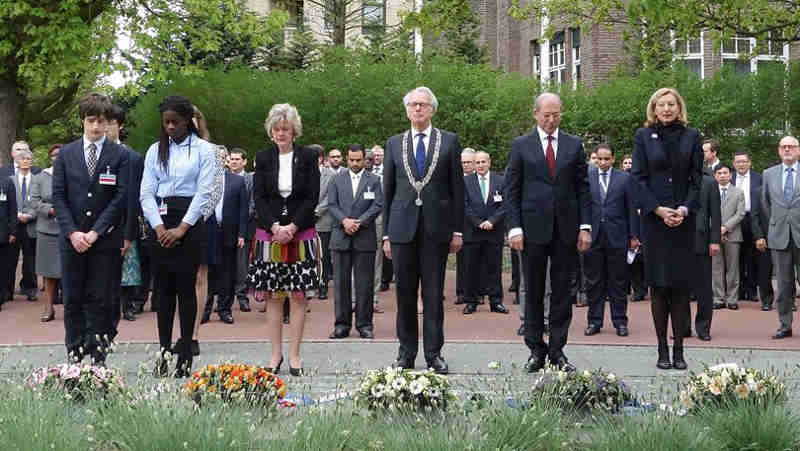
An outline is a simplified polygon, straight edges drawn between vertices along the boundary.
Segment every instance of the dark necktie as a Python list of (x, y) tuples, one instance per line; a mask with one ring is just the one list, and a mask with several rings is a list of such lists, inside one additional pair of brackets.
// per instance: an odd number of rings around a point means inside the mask
[(93, 177), (95, 170), (97, 162), (97, 155), (96, 151), (97, 149), (95, 144), (91, 143), (88, 149), (89, 151), (87, 162), (88, 172), (90, 178)]
[(23, 176), (21, 188), (21, 197), (23, 202), (25, 202), (27, 198), (27, 176)]
[(790, 203), (792, 201), (794, 188), (793, 173), (794, 167), (790, 167), (785, 169), (786, 173), (787, 173), (785, 182), (784, 187), (784, 199), (786, 203)]
[(424, 175), (425, 165), (425, 160), (426, 156), (424, 140), (425, 134), (423, 133), (418, 133), (416, 136), (418, 137), (418, 141), (416, 149), (416, 162), (419, 176), (421, 179)]
[(555, 179), (555, 157), (554, 150), (552, 144), (553, 139), (554, 139), (552, 135), (548, 135), (547, 138), (548, 142), (546, 152), (546, 161), (550, 172), (551, 178)]
[(608, 172), (603, 172), (601, 173), (602, 181), (601, 187), (602, 199), (604, 203), (605, 201), (607, 196), (608, 182)]
[(722, 188), (722, 192), (721, 201), (723, 205), (726, 201), (727, 199), (727, 193), (728, 189), (726, 188)]

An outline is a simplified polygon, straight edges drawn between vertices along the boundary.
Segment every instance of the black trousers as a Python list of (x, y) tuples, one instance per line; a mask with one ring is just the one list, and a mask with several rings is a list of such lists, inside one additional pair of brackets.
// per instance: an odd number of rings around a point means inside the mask
[(28, 236), (25, 225), (21, 225), (20, 232), (18, 233), (16, 242), (11, 245), (12, 249), (11, 259), (13, 266), (13, 272), (9, 287), (9, 293), (14, 294), (15, 275), (20, 252), (22, 253), (22, 277), (20, 283), (20, 289), (27, 294), (36, 294), (35, 290), (38, 289), (37, 279), (35, 271), (36, 238), (32, 238)]
[[(345, 251), (331, 250), (333, 262), (335, 268), (334, 275), (335, 294), (334, 292), (335, 328), (349, 331), (352, 326), (353, 309), (352, 304), (352, 294), (355, 289), (355, 325), (357, 330), (373, 330), (373, 314), (375, 263), (375, 251), (362, 252), (353, 250)], [(355, 287), (351, 286), (354, 280)]]
[[(153, 266), (151, 264), (150, 250), (149, 247), (150, 244), (144, 241), (138, 241), (141, 278), (142, 284), (133, 288), (135, 288), (132, 301), (134, 307), (138, 308), (145, 305), (147, 297), (151, 290)], [(153, 305), (157, 304), (154, 297)]]
[(648, 289), (646, 282), (644, 264), (645, 256), (643, 246), (636, 256), (633, 263), (630, 265), (631, 277), (631, 285), (632, 295), (634, 299), (644, 299), (647, 295)]
[(443, 290), (446, 264), (449, 247), (449, 242), (437, 242), (425, 236), (423, 217), (420, 213), (418, 226), (414, 239), (409, 243), (391, 243), (391, 250), (396, 280), (396, 292), (398, 308), (396, 323), (397, 335), (400, 342), (399, 355), (404, 358), (415, 359), (418, 351), (419, 340), (418, 335), (417, 297), (421, 284), (424, 313), (423, 318), (423, 344), (426, 361), (430, 361), (440, 354), (444, 342), (443, 323)]
[(755, 298), (757, 294), (758, 282), (758, 252), (754, 243), (751, 225), (751, 214), (748, 212), (740, 223), (742, 232), (743, 240), (740, 247), (739, 264), (740, 284), (739, 288), (738, 299), (750, 300)]
[[(574, 297), (573, 278), (581, 276), (574, 271), (578, 264), (577, 247), (565, 245), (554, 231), (554, 239), (546, 244), (534, 244), (526, 241), (522, 255), (522, 261), (526, 290), (525, 317), (524, 321), (525, 331), (524, 341), (533, 354), (539, 356), (548, 355), (552, 362), (563, 356), (563, 348), (566, 343), (572, 316), (572, 301)], [(551, 262), (550, 277), (552, 290), (549, 316), (550, 338), (549, 344), (543, 340), (544, 322), (544, 297), (548, 256)]]
[(238, 276), (237, 267), (237, 254), (238, 248), (223, 245), (224, 240), (222, 229), (218, 227), (216, 231), (216, 265), (209, 265), (209, 295), (205, 304), (205, 311), (211, 313), (213, 306), (214, 298), (210, 293), (215, 293), (218, 297), (218, 303), (216, 311), (219, 313), (231, 313), (235, 294), (235, 288)]
[(512, 280), (511, 289), (518, 292), (520, 283), (520, 252), (512, 249), (510, 251), (510, 255), (512, 267)]
[(189, 342), (192, 337), (197, 310), (197, 304), (195, 287), (197, 275), (197, 264), (192, 268), (172, 268), (166, 265), (159, 265), (156, 275), (156, 285), (160, 303), (157, 314), (159, 342), (162, 349), (171, 350), (174, 319), (177, 304), (179, 314), (180, 338), (185, 342)]
[(466, 276), (465, 269), (466, 271), (465, 255), (464, 257), (465, 252), (463, 247), (456, 255), (456, 295), (462, 297), (466, 295), (465, 280)]
[(321, 251), (322, 255), (322, 282), (326, 284), (334, 277), (332, 264), (330, 246), (331, 232), (318, 232), (321, 242), (322, 247)]
[(696, 301), (695, 330), (698, 335), (710, 335), (713, 312), (712, 266), (712, 260), (710, 255), (697, 255), (698, 261), (697, 266), (701, 273), (698, 276), (698, 284), (694, 287), (693, 291), (696, 297)]
[(382, 265), (382, 269), (381, 282), (387, 284), (391, 282), (393, 278), (393, 265), (392, 260), (386, 257), (385, 254), (381, 253), (381, 257), (383, 260)]
[(465, 262), (465, 302), (478, 304), (478, 298), (484, 294), (488, 295), (492, 304), (500, 304), (503, 300), (503, 295), (501, 278), (502, 262), (502, 243), (494, 243), (486, 241), (465, 243), (461, 252), (462, 258)]
[(772, 256), (770, 250), (768, 249), (764, 252), (757, 251), (756, 260), (758, 264), (757, 269), (758, 273), (757, 273), (759, 297), (762, 305), (771, 306), (774, 300), (774, 291), (772, 283), (772, 275), (773, 269)]
[(14, 260), (13, 253), (15, 249), (14, 244), (4, 243), (0, 243), (0, 306), (8, 299), (9, 294), (13, 294), (13, 291), (9, 291), (9, 287), (13, 290), (14, 277), (15, 279), (16, 260)]
[(119, 248), (100, 250), (91, 248), (86, 252), (78, 254), (68, 240), (62, 237), (60, 245), (60, 256), (64, 270), (61, 279), (63, 291), (65, 341), (67, 352), (79, 360), (88, 354), (97, 362), (104, 361), (107, 347), (117, 334), (112, 313), (118, 312), (117, 288), (120, 282), (113, 277), (119, 272), (113, 268), (119, 259)]
[(615, 328), (628, 326), (627, 307), (627, 293), (630, 277), (630, 273), (627, 262), (627, 248), (608, 248), (605, 233), (601, 230), (598, 237), (598, 241), (584, 256), (584, 272), (587, 283), (587, 298), (588, 304), (587, 323), (601, 328), (603, 326), (606, 298), (610, 305), (612, 323)]

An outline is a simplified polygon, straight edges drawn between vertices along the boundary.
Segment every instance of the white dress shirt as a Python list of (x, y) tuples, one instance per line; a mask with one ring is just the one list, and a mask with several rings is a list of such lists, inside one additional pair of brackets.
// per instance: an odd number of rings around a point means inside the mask
[(745, 211), (749, 214), (751, 205), (750, 194), (750, 170), (746, 174), (742, 175), (737, 173), (735, 186), (740, 189), (744, 193), (745, 199)]
[(356, 173), (351, 170), (350, 173), (353, 199), (356, 200), (355, 198), (361, 178), (361, 177), (363, 173), (363, 168), (362, 170), (357, 173)]
[(279, 163), (278, 186), (279, 193), (282, 197), (287, 198), (292, 193), (293, 151), (285, 154), (279, 154)]
[[(106, 139), (103, 135), (99, 140), (94, 142), (96, 149), (96, 158), (95, 162), (99, 162), (101, 153), (104, 143)], [(87, 170), (88, 172), (89, 152), (89, 147), (92, 142), (84, 135), (83, 139), (85, 160), (87, 164)], [(95, 173), (98, 169), (96, 166)]]
[[(537, 131), (539, 135), (542, 148), (543, 152), (546, 158), (547, 147), (548, 145), (548, 134), (542, 129), (537, 125)], [(558, 134), (559, 130), (557, 127), (551, 135), (552, 137), (552, 146), (554, 154), (554, 157), (557, 157), (558, 147)]]
[(432, 125), (429, 125), (426, 129), (421, 131), (417, 130), (412, 127), (412, 131), (413, 147), (410, 151), (416, 155), (416, 151), (420, 137), (416, 136), (420, 133), (425, 134), (422, 138), (424, 143), (426, 156), (427, 157), (429, 149), (430, 139), (432, 131)]

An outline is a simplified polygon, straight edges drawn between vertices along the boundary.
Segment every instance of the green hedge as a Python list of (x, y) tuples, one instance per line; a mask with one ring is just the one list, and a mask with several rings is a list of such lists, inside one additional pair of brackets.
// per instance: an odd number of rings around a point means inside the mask
[[(341, 49), (328, 52), (309, 70), (290, 72), (272, 72), (249, 69), (211, 70), (200, 76), (174, 78), (168, 85), (155, 88), (141, 98), (130, 115), (130, 144), (143, 153), (157, 138), (160, 130), (157, 105), (167, 94), (182, 94), (191, 99), (206, 115), (214, 142), (247, 149), (251, 157), (266, 144), (263, 123), (271, 104), (287, 102), (297, 106), (303, 119), (304, 135), (298, 142), (305, 144), (320, 143), (328, 149), (355, 143), (370, 146), (409, 127), (401, 97), (410, 89), (419, 85), (429, 86), (436, 94), (441, 104), (433, 123), (438, 127), (457, 132), (462, 145), (488, 151), (492, 156), (495, 169), (505, 166), (510, 140), (533, 127), (532, 100), (542, 89), (534, 79), (500, 71), (485, 65), (472, 65), (438, 56), (427, 57), (418, 66), (411, 54), (392, 55), (377, 63), (368, 55)], [(775, 161), (777, 143), (791, 119), (800, 116), (800, 95), (795, 95), (793, 87), (800, 84), (800, 68), (796, 65), (787, 71), (781, 66), (761, 68), (757, 75), (739, 76), (725, 70), (703, 81), (681, 69), (616, 77), (593, 88), (559, 88), (566, 106), (561, 128), (585, 138), (587, 148), (602, 141), (609, 141), (620, 155), (631, 151), (633, 132), (644, 122), (646, 103), (654, 90), (663, 86), (677, 87), (687, 101), (691, 125), (721, 140), (724, 160), (739, 148), (753, 152), (755, 168), (762, 169)]]

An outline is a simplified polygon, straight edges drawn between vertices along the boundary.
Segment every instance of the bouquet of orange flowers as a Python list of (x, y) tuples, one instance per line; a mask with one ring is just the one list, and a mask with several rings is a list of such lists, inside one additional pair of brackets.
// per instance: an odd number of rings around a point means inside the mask
[(252, 365), (236, 364), (223, 364), (219, 365), (209, 365), (194, 372), (192, 376), (182, 387), (183, 393), (199, 403), (204, 399), (218, 399), (224, 401), (241, 401), (252, 405), (273, 406), (286, 395), (287, 388), (285, 383), (279, 378), (262, 367)]

